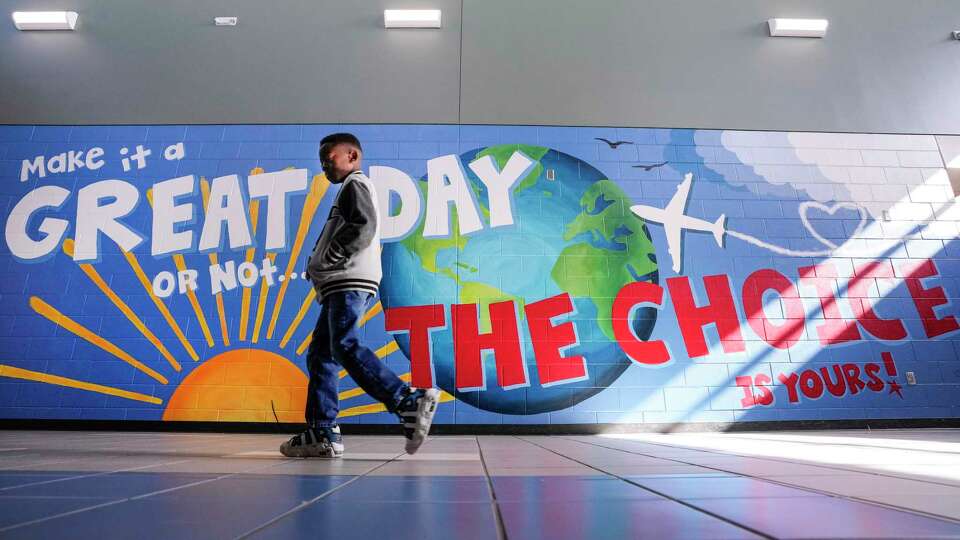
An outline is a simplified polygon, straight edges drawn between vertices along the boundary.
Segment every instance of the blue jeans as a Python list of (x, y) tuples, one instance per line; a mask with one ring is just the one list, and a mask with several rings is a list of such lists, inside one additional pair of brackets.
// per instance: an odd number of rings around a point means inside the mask
[(338, 388), (340, 367), (344, 368), (354, 381), (370, 396), (385, 404), (392, 413), (409, 390), (409, 386), (404, 382), (379, 359), (372, 350), (361, 342), (359, 322), (367, 310), (373, 298), (372, 294), (360, 291), (342, 291), (332, 293), (324, 298), (308, 352), (306, 362), (309, 374), (305, 418), (310, 427), (327, 427), (336, 425), (336, 418), (339, 412)]

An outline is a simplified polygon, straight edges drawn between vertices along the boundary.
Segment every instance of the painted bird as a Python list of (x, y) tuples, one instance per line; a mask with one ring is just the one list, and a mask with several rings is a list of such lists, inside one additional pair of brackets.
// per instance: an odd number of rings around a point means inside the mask
[(636, 168), (641, 168), (645, 170), (645, 171), (649, 171), (655, 168), (661, 167), (669, 163), (668, 161), (663, 161), (665, 162), (655, 164), (645, 165), (635, 165), (631, 167)]
[(595, 140), (604, 142), (610, 146), (610, 148), (615, 149), (622, 144), (634, 144), (634, 142), (628, 141), (616, 141), (616, 142), (603, 138), (596, 137)]

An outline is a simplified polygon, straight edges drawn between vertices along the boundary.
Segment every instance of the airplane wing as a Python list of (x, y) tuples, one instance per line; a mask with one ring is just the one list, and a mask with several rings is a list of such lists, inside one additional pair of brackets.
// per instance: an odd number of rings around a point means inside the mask
[(687, 201), (692, 182), (693, 176), (691, 173), (687, 173), (682, 182), (677, 188), (677, 192), (670, 201), (665, 209), (665, 212), (670, 215), (680, 216), (684, 214)]
[(671, 224), (669, 225), (665, 223), (664, 226), (668, 247), (668, 252), (671, 254), (673, 271), (679, 273), (682, 262), (682, 236), (683, 228), (678, 224)]

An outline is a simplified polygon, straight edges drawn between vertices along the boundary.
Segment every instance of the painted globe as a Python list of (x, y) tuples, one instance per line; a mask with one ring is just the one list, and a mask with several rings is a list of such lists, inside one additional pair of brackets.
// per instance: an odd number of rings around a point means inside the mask
[[(509, 414), (535, 414), (567, 408), (594, 395), (613, 383), (631, 364), (614, 339), (611, 321), (612, 304), (620, 288), (633, 281), (659, 281), (655, 250), (645, 223), (628, 210), (632, 203), (620, 187), (589, 163), (554, 149), (525, 145), (497, 145), (463, 153), (460, 158), (486, 228), (467, 235), (458, 234), (455, 211), (451, 210), (452, 234), (447, 238), (423, 238), (421, 227), (401, 241), (385, 244), (383, 252), (384, 277), (380, 294), (386, 309), (399, 306), (478, 303), (480, 332), (491, 332), (488, 304), (510, 300), (515, 301), (530, 386), (505, 389), (498, 384), (494, 356), (484, 355), (486, 389), (459, 391), (455, 386), (455, 362), (451, 326), (431, 333), (434, 383), (460, 400), (485, 410)], [(581, 380), (544, 386), (540, 383), (536, 360), (524, 316), (523, 305), (568, 292), (575, 308), (571, 314), (555, 318), (554, 325), (573, 321), (579, 344), (564, 350), (564, 356), (583, 355), (588, 376)], [(515, 151), (521, 151), (537, 163), (513, 188), (513, 225), (489, 228), (486, 188), (466, 164), (489, 154), (501, 169)], [(639, 339), (648, 339), (654, 327), (657, 310), (644, 306), (631, 317), (631, 328)], [(401, 350), (409, 357), (409, 340), (406, 334), (395, 335)], [(426, 197), (426, 179), (419, 180), (420, 189)]]

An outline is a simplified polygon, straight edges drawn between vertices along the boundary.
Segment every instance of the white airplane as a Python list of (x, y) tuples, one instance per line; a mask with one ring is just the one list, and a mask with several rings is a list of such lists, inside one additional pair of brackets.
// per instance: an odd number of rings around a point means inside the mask
[(723, 214), (713, 223), (686, 215), (685, 211), (693, 177), (692, 173), (687, 173), (678, 188), (676, 193), (664, 209), (641, 205), (634, 205), (630, 209), (634, 214), (647, 221), (663, 224), (666, 235), (668, 246), (668, 251), (672, 257), (674, 272), (679, 272), (682, 264), (682, 234), (684, 230), (689, 230), (705, 232), (712, 232), (717, 244), (722, 247), (723, 238), (725, 231), (725, 218)]

